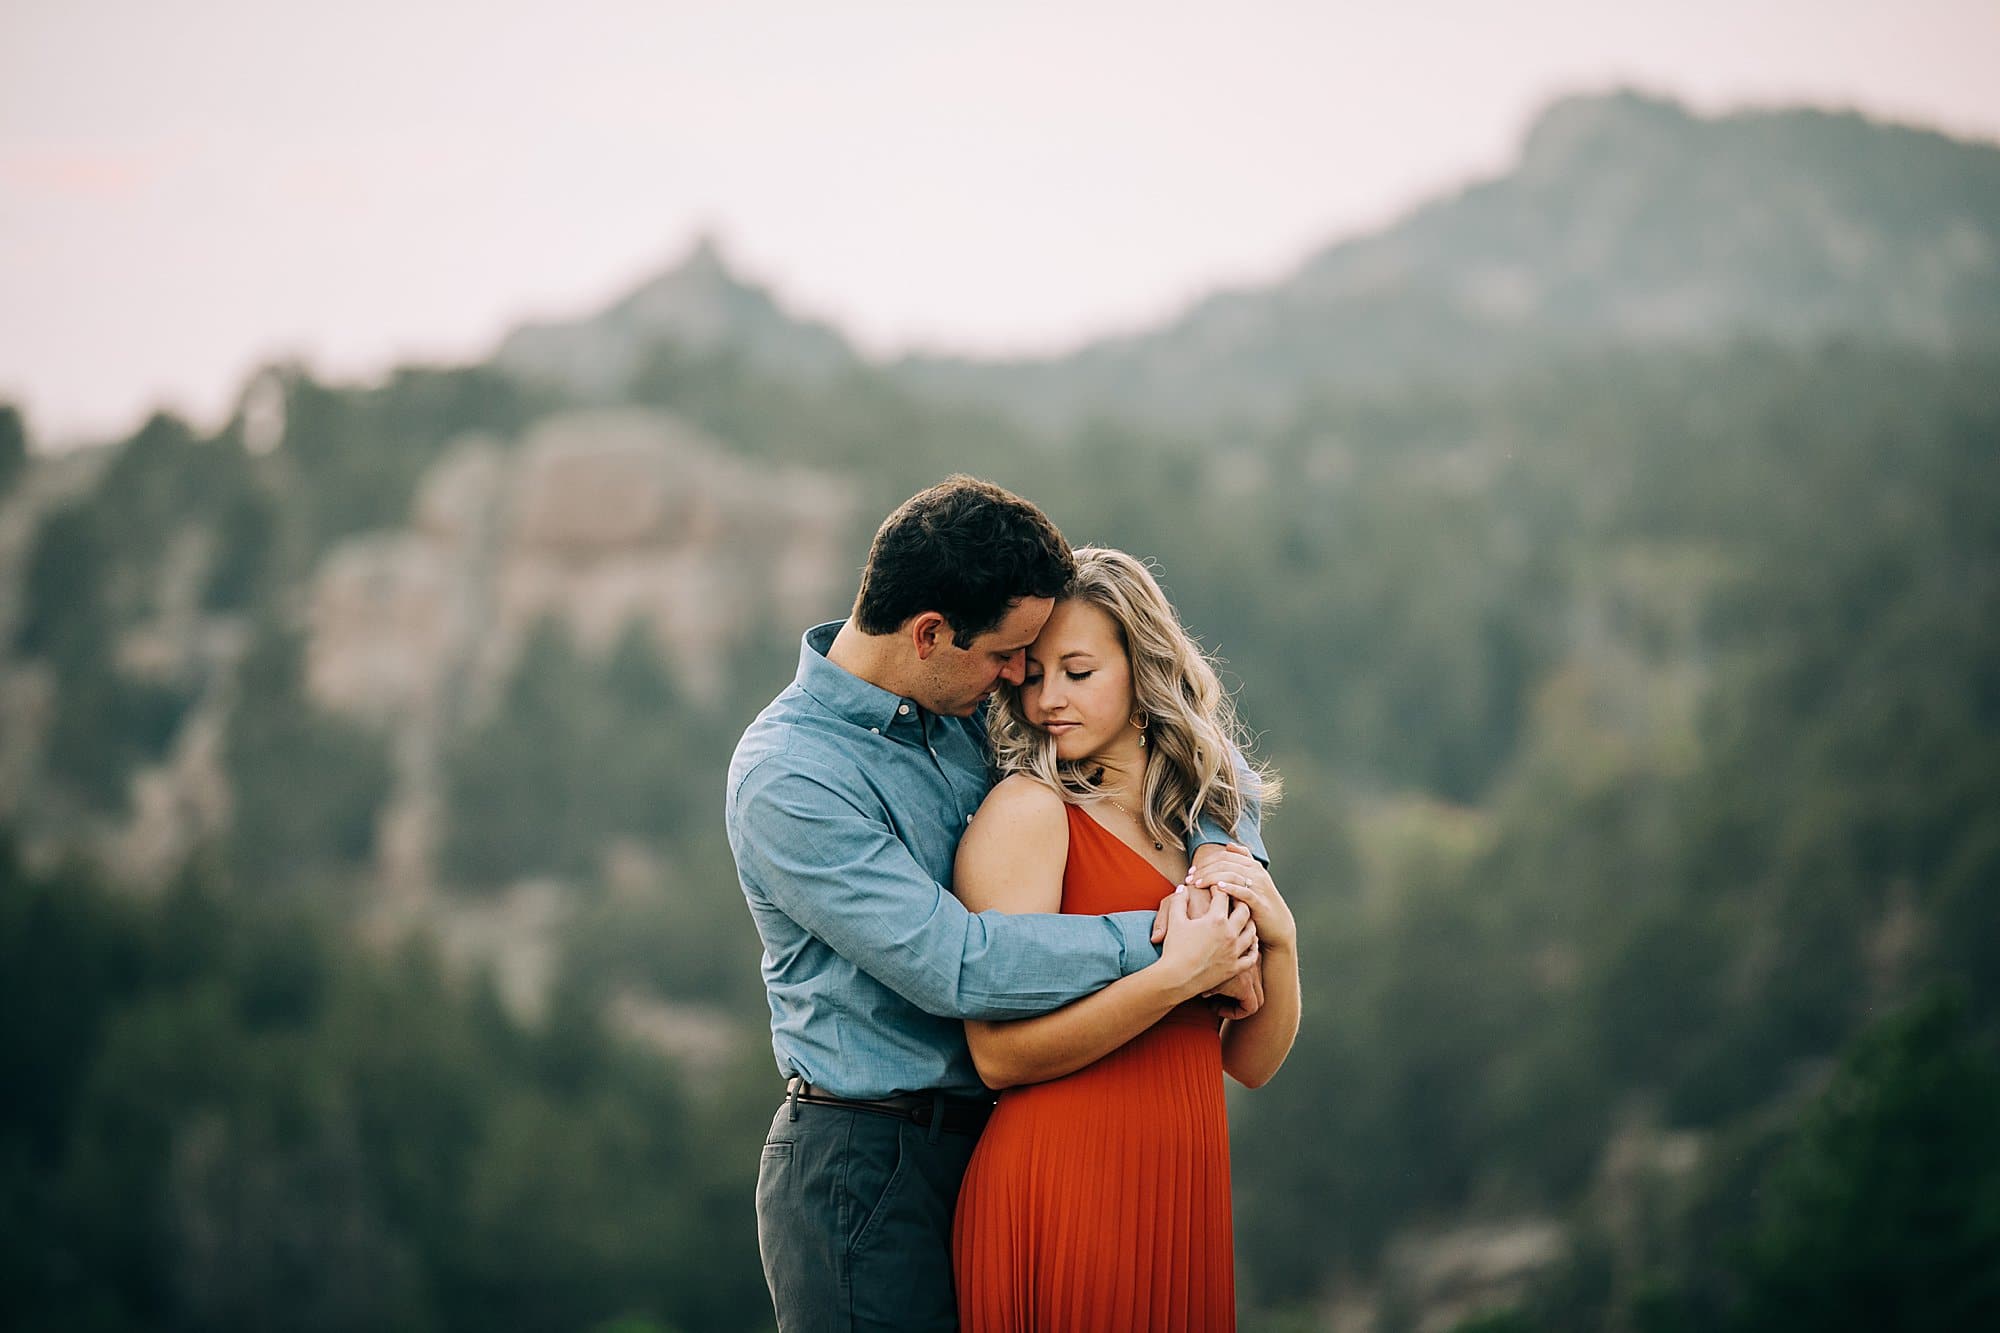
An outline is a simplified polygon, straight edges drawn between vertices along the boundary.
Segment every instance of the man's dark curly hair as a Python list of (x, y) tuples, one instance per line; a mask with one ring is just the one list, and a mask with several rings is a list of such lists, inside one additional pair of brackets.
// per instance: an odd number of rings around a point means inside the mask
[(1059, 596), (1076, 572), (1070, 548), (1047, 516), (1034, 504), (998, 486), (962, 474), (955, 475), (905, 501), (884, 521), (874, 538), (853, 613), (857, 628), (868, 634), (889, 634), (923, 611), (935, 611), (944, 617), (960, 647), (997, 626), (1018, 598)]

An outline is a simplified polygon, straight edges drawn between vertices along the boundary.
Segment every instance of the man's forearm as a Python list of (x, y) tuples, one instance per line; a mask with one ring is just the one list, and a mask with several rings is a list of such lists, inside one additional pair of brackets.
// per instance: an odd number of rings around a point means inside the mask
[(931, 1014), (959, 1019), (1005, 1021), (1039, 1016), (1143, 970), (1159, 957), (1149, 938), (1149, 914), (1136, 912), (1094, 916), (985, 912), (970, 917), (967, 938), (957, 951), (958, 966), (953, 974), (933, 962), (939, 956), (920, 949), (897, 951), (901, 956), (856, 964)]

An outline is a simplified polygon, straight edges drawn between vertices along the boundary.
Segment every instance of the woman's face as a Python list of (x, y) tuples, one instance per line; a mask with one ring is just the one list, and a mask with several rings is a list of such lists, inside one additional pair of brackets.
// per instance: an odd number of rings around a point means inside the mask
[(1111, 616), (1097, 607), (1078, 600), (1059, 601), (1042, 631), (1029, 648), (1020, 699), (1026, 720), (1055, 738), (1057, 758), (1072, 762), (1088, 758), (1131, 758), (1139, 753), (1139, 731), (1130, 724), (1134, 709), (1129, 662)]

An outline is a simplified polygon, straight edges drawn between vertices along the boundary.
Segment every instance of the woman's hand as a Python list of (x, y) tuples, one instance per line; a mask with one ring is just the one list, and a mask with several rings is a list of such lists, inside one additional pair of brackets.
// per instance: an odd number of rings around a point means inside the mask
[(1217, 892), (1205, 911), (1195, 912), (1189, 901), (1191, 894), (1177, 891), (1168, 910), (1168, 923), (1160, 963), (1175, 980), (1183, 1000), (1212, 990), (1256, 966), (1259, 956), (1259, 941), (1248, 905), (1233, 902), (1227, 895)]
[(1185, 883), (1191, 888), (1211, 887), (1250, 908), (1260, 942), (1266, 950), (1287, 951), (1296, 949), (1297, 930), (1295, 920), (1264, 866), (1244, 846), (1207, 844), (1198, 849)]

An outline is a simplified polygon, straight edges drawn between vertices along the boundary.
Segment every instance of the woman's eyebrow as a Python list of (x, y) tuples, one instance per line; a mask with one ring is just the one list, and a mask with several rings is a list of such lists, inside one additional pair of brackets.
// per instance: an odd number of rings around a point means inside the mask
[(1061, 661), (1066, 662), (1078, 658), (1090, 659), (1094, 660), (1094, 654), (1081, 650), (1072, 650), (1061, 657)]

